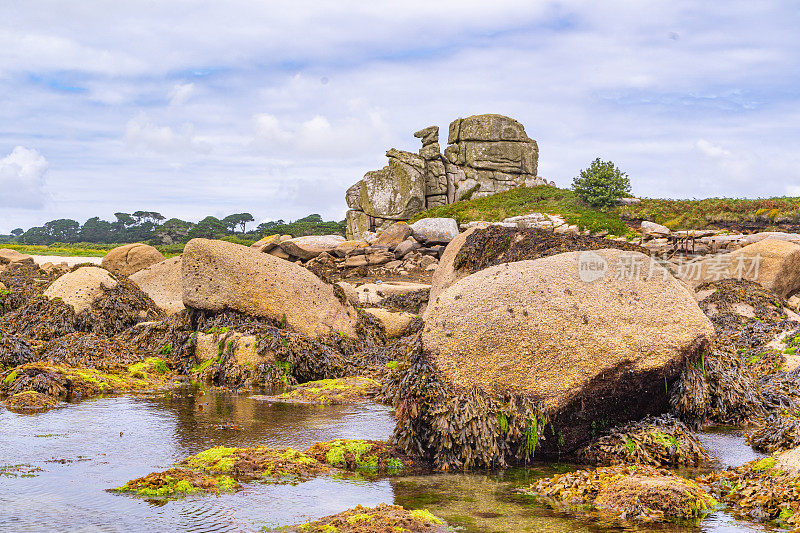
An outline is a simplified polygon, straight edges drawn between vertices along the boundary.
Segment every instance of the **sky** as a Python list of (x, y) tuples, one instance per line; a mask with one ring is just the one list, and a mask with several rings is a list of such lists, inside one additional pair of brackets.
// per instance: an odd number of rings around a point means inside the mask
[(0, 234), (59, 218), (114, 220), (113, 212), (153, 211), (188, 220), (248, 211), (258, 220), (296, 219), (315, 212), (339, 221), (345, 213), (344, 191), (367, 171), (385, 166), (388, 147), (416, 151), (420, 145), (413, 132), (431, 125), (440, 125), (444, 149), (448, 124), (457, 117), (496, 112), (518, 119), (540, 147), (539, 174), (565, 188), (596, 157), (612, 161), (630, 176), (634, 195), (671, 198), (800, 196), (800, 10), (793, 1), (569, 1), (565, 2), (477, 1), (252, 1), (4, 0), (0, 6)]

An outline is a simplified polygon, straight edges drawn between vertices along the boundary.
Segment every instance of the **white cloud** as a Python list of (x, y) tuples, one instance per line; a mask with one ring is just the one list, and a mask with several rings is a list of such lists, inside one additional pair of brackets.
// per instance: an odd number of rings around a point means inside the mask
[(387, 149), (385, 145), (390, 140), (390, 128), (380, 110), (372, 108), (363, 101), (351, 99), (345, 104), (348, 113), (332, 122), (328, 117), (320, 114), (298, 122), (290, 118), (282, 120), (272, 114), (262, 113), (254, 115), (253, 124), (255, 140), (254, 147), (266, 155), (283, 155), (292, 154), (312, 159), (345, 158), (357, 156), (374, 151), (381, 153)]
[(184, 104), (192, 95), (195, 89), (195, 83), (186, 83), (184, 84), (176, 84), (169, 93), (170, 105), (176, 106)]
[(732, 156), (731, 152), (725, 149), (720, 146), (715, 145), (704, 139), (699, 139), (695, 146), (701, 153), (709, 157), (714, 158), (726, 158)]
[(143, 113), (142, 114), (128, 121), (125, 132), (125, 141), (128, 147), (137, 152), (154, 154), (177, 155), (189, 153), (208, 153), (211, 148), (209, 144), (198, 139), (193, 123), (184, 123), (177, 131), (168, 126), (159, 126), (150, 121)]
[(35, 209), (43, 207), (45, 199), (44, 187), (45, 183), (45, 178), (49, 165), (47, 161), (38, 151), (20, 146), (16, 146), (12, 152), (0, 160), (0, 207)]

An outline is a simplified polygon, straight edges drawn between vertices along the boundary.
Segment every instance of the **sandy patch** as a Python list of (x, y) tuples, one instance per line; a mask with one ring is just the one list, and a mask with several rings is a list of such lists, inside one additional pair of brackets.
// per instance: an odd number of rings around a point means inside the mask
[(36, 263), (41, 266), (42, 265), (49, 262), (58, 265), (59, 263), (66, 262), (70, 267), (82, 263), (90, 263), (100, 265), (102, 261), (102, 257), (69, 256), (68, 256), (31, 255)]

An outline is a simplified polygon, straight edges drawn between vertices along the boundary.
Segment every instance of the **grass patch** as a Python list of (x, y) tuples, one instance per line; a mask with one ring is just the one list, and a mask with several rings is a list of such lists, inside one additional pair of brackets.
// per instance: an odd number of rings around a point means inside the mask
[(451, 204), (430, 209), (415, 216), (411, 222), (424, 218), (435, 217), (455, 218), (459, 223), (474, 221), (497, 222), (509, 217), (529, 214), (534, 212), (561, 215), (567, 223), (578, 226), (582, 230), (587, 229), (593, 232), (605, 230), (614, 235), (624, 235), (629, 231), (619, 216), (619, 208), (600, 209), (592, 208), (581, 201), (573, 191), (550, 186), (541, 185), (533, 187), (522, 187), (490, 196), (469, 200), (464, 200)]
[(778, 197), (780, 198), (750, 199), (714, 198), (697, 200), (642, 199), (642, 203), (616, 208), (623, 218), (647, 220), (662, 224), (674, 230), (687, 229), (699, 229), (716, 224), (758, 223), (765, 226), (784, 224), (800, 224), (800, 198), (792, 197)]

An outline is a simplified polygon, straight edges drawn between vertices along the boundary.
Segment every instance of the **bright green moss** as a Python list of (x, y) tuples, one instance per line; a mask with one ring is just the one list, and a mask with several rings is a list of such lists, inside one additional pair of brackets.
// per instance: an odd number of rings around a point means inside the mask
[(3, 381), (4, 385), (9, 385), (13, 383), (17, 378), (18, 377), (18, 373), (16, 371), (12, 371)]
[(234, 463), (233, 455), (237, 450), (237, 448), (220, 446), (221, 447), (212, 448), (199, 453), (191, 457), (186, 460), (187, 464), (195, 468), (204, 470), (224, 472), (229, 471), (232, 467)]
[(422, 522), (431, 523), (440, 525), (443, 524), (442, 520), (437, 517), (431, 513), (426, 509), (421, 509), (417, 510), (408, 511), (411, 517)]

